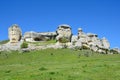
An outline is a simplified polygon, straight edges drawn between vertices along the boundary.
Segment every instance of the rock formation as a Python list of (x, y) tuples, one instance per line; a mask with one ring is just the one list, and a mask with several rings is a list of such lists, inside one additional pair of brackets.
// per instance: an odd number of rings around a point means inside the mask
[(56, 31), (58, 35), (57, 35), (56, 39), (60, 44), (61, 42), (61, 41), (63, 38), (67, 40), (67, 42), (71, 42), (72, 33), (71, 28), (70, 26), (66, 24), (61, 24), (63, 25), (59, 25), (57, 31)]
[(44, 39), (44, 37), (43, 36), (36, 33), (37, 32), (30, 31), (32, 32), (26, 32), (24, 35), (24, 40), (29, 42), (40, 41)]
[(120, 49), (116, 47), (117, 48), (114, 48), (110, 50), (111, 54), (116, 54), (116, 53), (120, 54)]
[(57, 35), (57, 33), (55, 32), (47, 32), (39, 33), (31, 31), (30, 32), (26, 32), (24, 35), (24, 40), (30, 42), (40, 41), (44, 41), (48, 40), (55, 39), (55, 38)]
[(108, 49), (110, 48), (110, 44), (106, 38), (104, 36), (102, 39), (103, 48)]
[[(82, 48), (90, 49), (96, 52), (105, 53), (109, 53), (106, 51), (110, 50), (110, 44), (106, 38), (99, 39), (97, 34), (89, 33), (84, 33), (82, 29), (80, 28), (78, 28), (78, 35), (72, 35), (71, 27), (69, 25), (65, 24), (59, 25), (56, 32), (37, 32), (29, 31), (31, 32), (26, 32), (22, 38), (22, 32), (18, 25), (15, 24), (13, 25), (9, 28), (9, 35), (10, 43), (9, 43), (5, 45), (4, 44), (3, 50), (5, 49), (6, 51), (6, 48), (11, 49), (15, 49), (15, 46), (14, 46), (10, 48), (8, 47), (11, 46), (11, 42), (13, 45), (13, 43), (17, 43), (16, 48), (16, 49), (20, 49), (20, 45), (22, 42), (23, 41), (33, 42), (38, 41), (44, 41), (49, 40), (56, 39), (57, 42), (56, 45), (52, 45), (52, 48), (62, 48), (64, 43), (68, 48), (73, 48), (78, 47), (78, 49), (84, 49)], [(120, 53), (120, 50), (116, 49), (112, 51), (116, 51), (115, 50)], [(47, 48), (46, 46), (45, 50)], [(51, 47), (50, 45), (49, 48)], [(42, 49), (41, 47), (40, 49)]]
[(17, 43), (21, 40), (22, 34), (21, 30), (17, 24), (15, 24), (11, 26), (8, 31), (9, 35), (10, 43)]
[(99, 39), (97, 34), (89, 33), (84, 33), (82, 29), (80, 27), (78, 30), (78, 37), (76, 41), (73, 37), (72, 40), (72, 45), (74, 40), (76, 43), (74, 43), (75, 45), (75, 47), (79, 47), (80, 48), (85, 47), (97, 52), (104, 53), (105, 53), (107, 52), (105, 51), (110, 49), (110, 44), (106, 38)]

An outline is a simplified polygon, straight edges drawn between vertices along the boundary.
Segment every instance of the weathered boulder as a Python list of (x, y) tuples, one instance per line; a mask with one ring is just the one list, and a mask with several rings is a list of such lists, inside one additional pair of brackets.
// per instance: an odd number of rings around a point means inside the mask
[(47, 32), (39, 33), (31, 31), (30, 32), (26, 32), (24, 35), (24, 40), (30, 42), (40, 41), (44, 41), (48, 40), (55, 39), (55, 38), (57, 34), (56, 32)]
[(75, 47), (77, 47), (81, 48), (82, 47), (82, 43), (81, 40), (79, 40), (75, 43)]
[(106, 37), (102, 38), (103, 48), (108, 49), (110, 48), (110, 44), (106, 38), (104, 38)]
[(97, 52), (106, 54), (106, 51), (101, 49), (98, 49)]
[(41, 35), (37, 34), (36, 32), (30, 31), (31, 32), (26, 32), (24, 35), (24, 40), (29, 42), (40, 41), (46, 39)]
[(83, 32), (81, 28), (78, 28), (78, 40), (82, 41), (81, 42), (81, 43), (86, 44), (87, 42), (87, 35)]
[(61, 43), (61, 41), (64, 37), (67, 41), (67, 42), (71, 42), (72, 33), (71, 28), (70, 26), (66, 24), (61, 24), (63, 25), (59, 25), (57, 31), (56, 31), (58, 35), (56, 38), (57, 41)]
[(118, 48), (114, 48), (109, 51), (113, 54), (117, 54), (116, 53), (120, 54), (120, 49)]
[(20, 41), (16, 43), (11, 43), (9, 42), (5, 44), (1, 45), (0, 50), (3, 51), (18, 50), (20, 50), (20, 45), (23, 43)]
[(93, 46), (90, 46), (90, 49), (96, 52), (98, 51), (98, 47), (95, 46), (95, 45), (91, 45)]
[(17, 24), (15, 24), (11, 26), (8, 30), (9, 35), (10, 43), (15, 43), (19, 42), (22, 36), (22, 32), (20, 28)]
[(98, 35), (96, 34), (91, 33), (87, 33), (87, 42), (90, 43), (88, 42), (93, 42), (98, 40)]
[(77, 35), (73, 35), (71, 39), (71, 42), (74, 46), (77, 41), (78, 39), (78, 36)]
[(103, 38), (104, 39), (99, 39), (97, 34), (89, 33), (85, 34), (81, 28), (78, 28), (78, 39), (75, 44), (75, 46), (84, 47), (88, 48), (96, 52), (105, 53), (107, 53), (107, 49), (108, 51), (110, 47), (110, 45), (107, 39)]
[(56, 32), (39, 32), (38, 34), (43, 36), (47, 39), (52, 40), (50, 39), (54, 40), (56, 38), (57, 34)]

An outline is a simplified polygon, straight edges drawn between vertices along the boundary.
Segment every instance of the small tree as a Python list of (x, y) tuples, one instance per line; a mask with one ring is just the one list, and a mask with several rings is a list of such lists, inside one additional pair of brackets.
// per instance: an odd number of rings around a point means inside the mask
[(60, 43), (66, 43), (70, 41), (65, 37), (61, 37), (63, 38), (60, 38), (59, 42), (60, 40)]
[(68, 46), (65, 44), (70, 41), (65, 37), (63, 37), (59, 40), (60, 42), (61, 43), (62, 43), (63, 48), (67, 48)]
[(21, 48), (28, 48), (28, 43), (24, 42), (21, 44)]

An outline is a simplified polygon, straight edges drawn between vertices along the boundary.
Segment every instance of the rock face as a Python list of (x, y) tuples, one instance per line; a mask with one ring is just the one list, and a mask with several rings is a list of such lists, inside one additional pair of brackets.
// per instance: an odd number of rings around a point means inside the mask
[[(20, 45), (21, 45), (23, 41), (33, 42), (37, 41), (41, 41), (52, 40), (56, 39), (57, 42), (56, 45), (53, 45), (49, 46), (48, 44), (48, 47), (44, 46), (39, 46), (38, 49), (55, 48), (60, 48), (68, 46), (66, 47), (68, 48), (72, 48), (85, 49), (83, 48), (88, 49), (90, 49), (96, 52), (104, 53), (108, 53), (107, 52), (110, 48), (110, 44), (106, 38), (99, 39), (97, 34), (89, 33), (84, 33), (82, 29), (80, 28), (78, 28), (78, 35), (72, 35), (71, 27), (69, 25), (65, 24), (59, 25), (56, 32), (32, 32), (34, 31), (26, 32), (23, 37), (22, 34), (22, 32), (18, 25), (15, 24), (11, 26), (8, 31), (9, 35), (10, 42), (4, 45), (0, 46), (0, 50), (16, 50), (20, 49)], [(32, 48), (32, 46), (29, 46), (29, 48), (33, 49), (37, 49), (37, 47)], [(120, 50), (116, 49), (112, 51), (116, 51), (120, 53)], [(16, 45), (13, 46), (14, 42)]]
[(103, 47), (106, 49), (109, 49), (110, 48), (110, 44), (106, 38), (104, 38), (106, 37), (102, 38)]
[(18, 43), (21, 39), (22, 35), (22, 31), (21, 30), (17, 24), (15, 24), (11, 26), (8, 31), (9, 35), (10, 43)]
[(36, 32), (30, 31), (32, 32), (26, 32), (24, 35), (24, 40), (30, 42), (39, 41), (43, 41), (44, 39), (44, 37), (43, 36), (36, 33)]
[(66, 24), (61, 24), (63, 25), (59, 25), (57, 31), (56, 31), (58, 35), (56, 38), (56, 40), (60, 43), (62, 42), (60, 41), (64, 38), (69, 42), (71, 42), (72, 33), (71, 28), (70, 26)]
[(20, 50), (20, 45), (23, 43), (20, 41), (18, 42), (14, 44), (16, 45), (12, 45), (15, 43), (11, 43), (9, 42), (6, 44), (0, 45), (0, 51), (5, 51), (16, 50)]
[(78, 40), (81, 41), (82, 44), (86, 44), (87, 42), (87, 35), (83, 32), (81, 28), (78, 28)]
[(57, 33), (55, 32), (40, 32), (39, 34), (43, 36), (47, 39), (49, 40), (53, 40), (56, 39)]
[(105, 53), (107, 52), (105, 51), (110, 49), (110, 44), (106, 38), (99, 39), (97, 34), (89, 33), (84, 33), (82, 29), (80, 27), (78, 30), (78, 39), (75, 44), (75, 46), (80, 47), (85, 47), (97, 52), (104, 53)]
[(55, 32), (49, 32), (39, 33), (31, 31), (32, 32), (26, 32), (24, 35), (24, 40), (30, 42), (40, 41), (44, 41), (48, 40), (55, 39), (55, 38), (57, 35), (57, 33)]
[(71, 39), (71, 41), (73, 44), (73, 46), (76, 41), (77, 43), (78, 37), (79, 36), (73, 35)]
[(118, 53), (119, 55), (120, 53), (120, 49), (118, 48), (114, 48), (110, 50), (112, 54)]

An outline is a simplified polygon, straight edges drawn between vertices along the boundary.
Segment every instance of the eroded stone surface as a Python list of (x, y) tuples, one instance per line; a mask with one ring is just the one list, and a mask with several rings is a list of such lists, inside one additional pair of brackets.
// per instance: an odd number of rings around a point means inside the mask
[(80, 47), (85, 46), (90, 49), (97, 52), (105, 53), (105, 50), (109, 50), (110, 48), (110, 44), (106, 38), (99, 39), (97, 34), (89, 33), (84, 33), (82, 29), (80, 28), (78, 28), (78, 39), (75, 44), (75, 46), (79, 46)]
[[(19, 26), (15, 24), (11, 26), (8, 31), (9, 35), (10, 42), (6, 44), (0, 46), (0, 51), (3, 50), (18, 50), (20, 49), (20, 45), (21, 45), (23, 41), (31, 42), (40, 41), (44, 41), (49, 40), (56, 39), (57, 43), (55, 44), (49, 45), (37, 46), (29, 44), (29, 45), (28, 49), (31, 50), (35, 50), (51, 48), (57, 49), (58, 48), (63, 48), (63, 46), (67, 46), (67, 48), (73, 48), (78, 47), (80, 48), (85, 47), (90, 49), (96, 52), (105, 53), (110, 49), (110, 45), (109, 41), (105, 38), (99, 39), (97, 34), (89, 33), (87, 33), (83, 32), (82, 28), (78, 28), (78, 35), (72, 35), (71, 27), (69, 25), (65, 24), (59, 25), (56, 32), (36, 32), (32, 31), (28, 32), (25, 33), (23, 37), (22, 34), (22, 32)], [(119, 49), (115, 49), (116, 51), (120, 53), (120, 50)], [(67, 42), (63, 42), (60, 40), (65, 39), (66, 41)]]
[(9, 35), (10, 43), (17, 43), (21, 40), (22, 34), (22, 32), (20, 28), (17, 24), (15, 24), (11, 26), (8, 30)]
[(24, 35), (24, 40), (30, 42), (40, 41), (44, 41), (53, 39), (54, 40), (57, 35), (57, 33), (55, 32), (41, 32), (43, 33), (39, 32), (29, 31), (31, 32), (26, 32)]
[(72, 33), (71, 28), (69, 25), (63, 24), (61, 25), (59, 25), (57, 31), (56, 31), (58, 35), (56, 38), (57, 41), (61, 43), (61, 39), (65, 38), (68, 42), (71, 42)]

